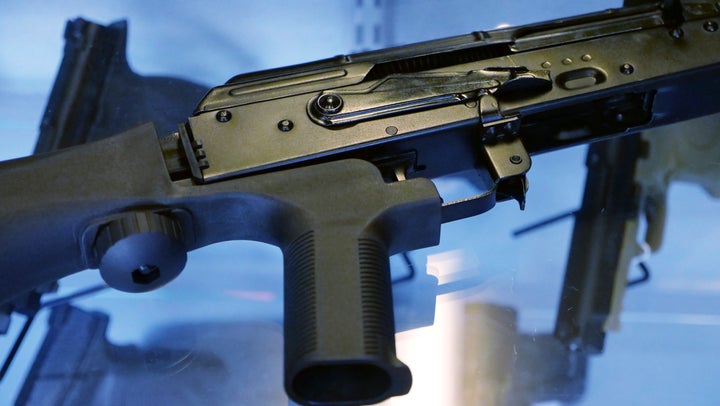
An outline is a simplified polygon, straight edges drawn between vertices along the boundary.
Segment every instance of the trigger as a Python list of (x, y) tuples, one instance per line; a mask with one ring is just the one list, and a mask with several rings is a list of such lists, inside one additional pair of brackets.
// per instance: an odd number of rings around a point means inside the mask
[(529, 187), (529, 183), (527, 178), (524, 174), (501, 180), (498, 184), (497, 189), (497, 200), (501, 201), (513, 199), (519, 203), (520, 210), (524, 210), (526, 202), (526, 194)]

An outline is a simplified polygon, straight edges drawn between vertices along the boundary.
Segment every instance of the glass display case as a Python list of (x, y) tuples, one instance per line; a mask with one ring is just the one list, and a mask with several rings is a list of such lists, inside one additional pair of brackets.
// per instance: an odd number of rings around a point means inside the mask
[[(720, 120), (710, 115), (695, 122), (587, 145), (583, 144), (533, 155), (526, 203), (522, 212), (515, 202), (503, 202), (481, 215), (443, 224), (440, 245), (391, 256), (390, 260), (397, 357), (411, 369), (413, 384), (408, 394), (382, 401), (386, 405), (677, 404), (714, 405), (720, 401), (714, 380), (720, 373), (716, 355), (720, 336), (720, 276), (717, 272), (720, 195), (719, 172), (720, 144), (714, 140)], [(2, 161), (58, 148), (38, 140), (41, 124), (48, 131), (49, 108), (62, 108), (50, 98), (64, 56), (80, 31), (111, 27), (119, 45), (106, 57), (126, 60), (131, 70), (97, 78), (65, 78), (91, 81), (115, 90), (106, 92), (85, 142), (119, 133), (151, 119), (161, 135), (167, 135), (193, 113), (204, 94), (235, 75), (412, 43), (563, 18), (621, 7), (621, 1), (436, 1), (376, 0), (177, 3), (138, 1), (96, 3), (78, 0), (55, 4), (28, 2), (5, 4), (0, 26), (0, 133)], [(235, 241), (216, 244), (189, 252), (186, 269), (165, 287), (141, 294), (109, 289), (96, 269), (76, 273), (42, 289), (36, 312), (17, 306), (1, 320), (0, 350), (13, 360), (3, 368), (0, 404), (180, 404), (291, 405), (283, 386), (283, 254), (277, 247), (259, 242)], [(444, 176), (434, 181), (445, 201), (478, 194), (477, 185), (462, 176)], [(676, 139), (647, 160), (647, 139), (654, 136)], [(642, 214), (637, 208), (640, 183), (653, 193)], [(621, 269), (619, 277), (601, 278), (607, 267)], [(610, 194), (618, 204), (601, 201)], [(587, 324), (567, 326), (580, 318)]]

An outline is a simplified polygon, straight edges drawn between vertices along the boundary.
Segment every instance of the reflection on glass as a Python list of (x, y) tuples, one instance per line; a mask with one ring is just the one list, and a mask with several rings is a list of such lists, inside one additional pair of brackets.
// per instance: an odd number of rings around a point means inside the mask
[[(591, 305), (571, 296), (573, 286), (580, 290), (588, 280), (565, 279), (569, 247), (608, 259), (592, 229), (572, 232), (582, 209), (586, 159), (611, 153), (579, 147), (534, 157), (527, 209), (520, 213), (514, 203), (502, 203), (484, 216), (444, 225), (442, 245), (391, 259), (398, 357), (411, 367), (414, 383), (408, 396), (390, 399), (384, 404), (526, 404), (551, 401), (584, 404), (717, 404), (713, 378), (720, 370), (713, 357), (720, 334), (717, 297), (720, 283), (714, 268), (717, 261), (717, 200), (717, 145), (713, 138), (716, 121), (673, 130), (657, 137), (676, 137), (678, 144), (665, 144), (661, 162), (641, 161), (655, 177), (644, 187), (659, 216), (668, 211), (664, 226), (659, 217), (624, 222), (617, 237), (618, 259), (630, 265), (630, 282), (644, 276), (638, 260), (643, 252), (621, 238), (650, 235), (649, 247), (659, 248), (658, 227), (663, 228), (663, 248), (643, 260), (651, 271), (649, 282), (624, 288), (628, 281), (616, 277), (606, 289), (628, 290), (623, 297), (597, 296), (611, 312), (611, 322), (597, 323), (591, 311), (582, 313), (577, 308)], [(60, 375), (76, 388), (65, 400), (94, 405), (112, 399), (121, 402), (241, 404), (288, 404), (282, 385), (282, 257), (275, 247), (246, 242), (215, 245), (190, 254), (188, 269), (166, 288), (137, 296), (109, 290), (39, 314), (0, 389), (0, 403), (9, 403), (18, 395), (29, 402), (61, 396), (50, 389)], [(290, 64), (337, 54), (467, 33), (476, 29), (499, 28), (619, 6), (618, 1), (556, 2), (551, 5), (528, 1), (500, 5), (457, 0), (424, 7), (404, 1), (286, 4), (240, 5), (238, 9), (198, 11), (182, 5), (173, 10), (148, 3), (129, 2), (123, 10), (79, 3), (64, 4), (62, 11), (49, 6), (40, 14), (24, 5), (11, 5), (2, 18), (5, 28), (19, 32), (19, 22), (44, 30), (26, 29), (28, 40), (5, 34), (3, 42), (32, 41), (11, 50), (0, 69), (1, 140), (5, 146), (3, 160), (31, 153), (37, 125), (60, 54), (63, 20), (80, 14), (106, 22), (130, 15), (129, 63), (142, 73), (180, 76), (203, 84), (218, 84), (237, 73)], [(61, 281), (57, 298), (102, 282), (93, 270)], [(477, 192), (477, 186), (446, 178), (439, 188), (460, 195)], [(586, 324), (559, 334), (558, 313), (585, 317)], [(574, 213), (516, 238), (513, 231), (564, 212)], [(0, 344), (9, 349), (24, 320), (14, 316), (9, 332)], [(636, 138), (638, 157), (657, 146)], [(621, 187), (636, 188), (634, 177), (627, 180)], [(667, 179), (686, 181), (665, 189)], [(684, 158), (690, 165), (669, 169)], [(604, 327), (621, 327), (606, 335)]]

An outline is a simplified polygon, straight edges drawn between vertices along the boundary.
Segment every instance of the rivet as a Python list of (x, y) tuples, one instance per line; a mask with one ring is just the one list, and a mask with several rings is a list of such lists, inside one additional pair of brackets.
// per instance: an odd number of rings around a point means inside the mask
[(216, 120), (219, 122), (223, 123), (228, 122), (232, 119), (232, 115), (230, 111), (226, 110), (220, 110), (216, 115)]
[(284, 132), (288, 132), (292, 130), (294, 126), (294, 124), (291, 120), (286, 119), (280, 120), (277, 125), (278, 129), (279, 129)]
[(391, 135), (392, 136), (397, 134), (398, 132), (398, 128), (394, 126), (390, 126), (386, 127), (385, 131), (387, 135)]
[(669, 31), (669, 34), (675, 39), (681, 39), (684, 35), (684, 31), (679, 27), (675, 27)]

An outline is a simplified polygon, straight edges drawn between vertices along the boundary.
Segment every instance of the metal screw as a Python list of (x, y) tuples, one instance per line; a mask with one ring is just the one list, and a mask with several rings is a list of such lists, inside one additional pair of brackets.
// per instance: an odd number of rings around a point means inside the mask
[(572, 59), (568, 57), (569, 58), (565, 58), (560, 62), (565, 65), (570, 65), (574, 62), (573, 61)]
[(398, 128), (394, 126), (390, 126), (386, 127), (385, 131), (387, 135), (391, 135), (392, 136), (397, 134), (398, 132)]
[(510, 162), (513, 164), (517, 164), (515, 165), (522, 163), (523, 161), (522, 157), (518, 155), (513, 155), (510, 158)]
[(592, 56), (589, 54), (583, 54), (581, 58), (583, 61), (588, 62), (592, 60)]
[(232, 116), (231, 112), (227, 110), (220, 110), (216, 115), (216, 120), (219, 122), (223, 123), (228, 122), (231, 120)]
[(331, 94), (325, 94), (316, 99), (316, 105), (320, 112), (324, 114), (333, 114), (338, 112), (342, 109), (343, 105), (343, 100), (339, 95)]
[(681, 39), (684, 35), (684, 31), (679, 27), (674, 27), (676, 28), (671, 29), (669, 33), (675, 39)]
[(620, 66), (620, 72), (626, 75), (629, 75), (633, 73), (634, 72), (634, 68), (631, 64), (627, 63), (624, 64)]
[(709, 32), (716, 32), (718, 29), (718, 23), (714, 21), (706, 21), (703, 26), (704, 29)]
[(279, 121), (277, 125), (278, 129), (279, 129), (284, 132), (288, 132), (292, 130), (294, 126), (294, 124), (291, 120), (285, 119), (280, 121)]
[(541, 64), (541, 67), (547, 69), (551, 67), (552, 65), (553, 64), (549, 61), (546, 61)]

